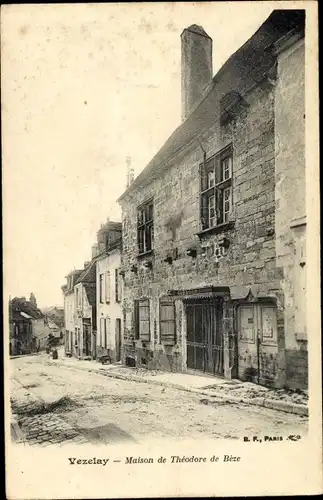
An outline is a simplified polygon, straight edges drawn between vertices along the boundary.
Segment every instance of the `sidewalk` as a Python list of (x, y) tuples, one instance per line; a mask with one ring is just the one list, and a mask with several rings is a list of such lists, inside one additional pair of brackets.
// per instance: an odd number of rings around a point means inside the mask
[(271, 389), (248, 382), (243, 382), (239, 380), (226, 380), (219, 377), (188, 374), (184, 373), (164, 372), (156, 370), (148, 370), (144, 368), (131, 368), (120, 364), (102, 365), (95, 361), (88, 361), (71, 358), (61, 357), (57, 360), (47, 359), (45, 364), (58, 365), (63, 365), (67, 368), (84, 370), (123, 380), (128, 380), (162, 386), (192, 392), (233, 403), (241, 403), (251, 405), (259, 406), (304, 416), (308, 416), (308, 396), (306, 391), (286, 391), (282, 389)]

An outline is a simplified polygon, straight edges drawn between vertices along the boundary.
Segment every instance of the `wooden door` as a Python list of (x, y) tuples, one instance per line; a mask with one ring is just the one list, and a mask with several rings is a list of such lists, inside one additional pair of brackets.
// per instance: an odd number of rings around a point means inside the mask
[(222, 301), (209, 300), (205, 299), (200, 301), (195, 301), (186, 305), (187, 321), (187, 367), (192, 369), (201, 371), (206, 373), (223, 375), (223, 338)]

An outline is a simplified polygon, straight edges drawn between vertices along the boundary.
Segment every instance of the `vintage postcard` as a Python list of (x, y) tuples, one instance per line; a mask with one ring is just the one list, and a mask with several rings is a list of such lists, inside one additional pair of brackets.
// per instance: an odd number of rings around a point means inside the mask
[(4, 263), (4, 330), (6, 457), (6, 494), (9, 499), (163, 498), (172, 497), (304, 495), (322, 493), (321, 357), (319, 233), (318, 34), (317, 3), (313, 1), (229, 2), (175, 2), (3, 5), (1, 9), (1, 52)]

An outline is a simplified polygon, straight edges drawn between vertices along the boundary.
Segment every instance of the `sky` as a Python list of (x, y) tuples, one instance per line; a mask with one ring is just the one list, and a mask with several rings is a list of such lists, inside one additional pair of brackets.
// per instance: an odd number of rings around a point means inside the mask
[(2, 49), (3, 208), (5, 288), (11, 296), (27, 296), (33, 291), (40, 307), (64, 304), (61, 288), (67, 274), (74, 268), (83, 268), (83, 263), (91, 258), (91, 246), (96, 240), (96, 232), (106, 219), (121, 220), (121, 212), (116, 200), (126, 188), (126, 157), (130, 156), (136, 177), (180, 123), (180, 35), (184, 28), (192, 24), (201, 25), (213, 40), (213, 73), (217, 72), (225, 62), (259, 27), (272, 12), (272, 4), (265, 2), (168, 3), (19, 5), (2, 6), (1, 27)]

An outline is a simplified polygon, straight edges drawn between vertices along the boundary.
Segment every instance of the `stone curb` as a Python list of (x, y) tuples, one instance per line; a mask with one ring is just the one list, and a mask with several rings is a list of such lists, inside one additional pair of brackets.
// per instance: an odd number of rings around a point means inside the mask
[(267, 399), (262, 397), (254, 398), (244, 398), (228, 395), (218, 391), (210, 391), (201, 389), (197, 389), (170, 382), (163, 382), (133, 375), (123, 375), (119, 373), (111, 373), (107, 370), (100, 368), (93, 367), (85, 368), (67, 364), (63, 365), (60, 361), (56, 362), (46, 361), (46, 364), (53, 365), (59, 365), (78, 370), (98, 373), (105, 376), (121, 380), (128, 381), (130, 380), (135, 382), (146, 383), (167, 388), (171, 388), (201, 395), (205, 395), (225, 402), (236, 403), (242, 403), (248, 405), (258, 406), (303, 416), (308, 416), (308, 408), (306, 405), (286, 402), (281, 400)]

